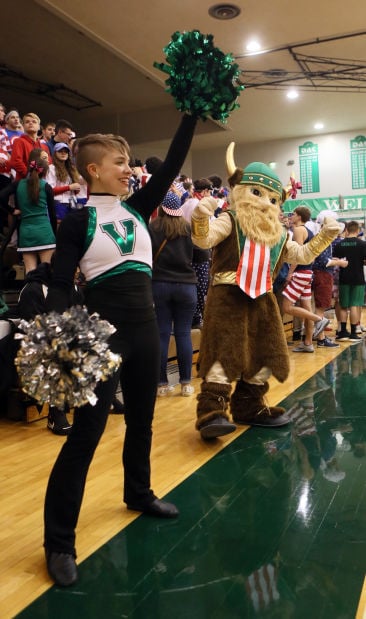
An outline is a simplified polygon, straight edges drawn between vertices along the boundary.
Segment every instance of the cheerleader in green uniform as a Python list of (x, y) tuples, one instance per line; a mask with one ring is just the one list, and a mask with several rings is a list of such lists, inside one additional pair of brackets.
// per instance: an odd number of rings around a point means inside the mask
[[(36, 268), (39, 262), (50, 262), (55, 246), (56, 219), (52, 187), (44, 179), (48, 169), (48, 161), (41, 149), (35, 149), (30, 152), (28, 163), (28, 173), (27, 178), (12, 183), (0, 192), (0, 204), (13, 214), (21, 216), (18, 231), (18, 252), (22, 253), (26, 273)], [(13, 205), (9, 205), (9, 198), (14, 195)]]

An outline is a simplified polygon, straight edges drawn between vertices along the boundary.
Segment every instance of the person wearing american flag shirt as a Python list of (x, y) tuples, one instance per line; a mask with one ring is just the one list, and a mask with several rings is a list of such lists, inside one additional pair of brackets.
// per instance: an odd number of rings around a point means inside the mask
[[(266, 404), (264, 397), (269, 388), (268, 378), (272, 375), (281, 383), (287, 379), (289, 372), (289, 355), (281, 317), (276, 299), (272, 289), (272, 282), (283, 262), (294, 264), (308, 264), (329, 245), (338, 234), (339, 224), (333, 219), (326, 220), (322, 230), (304, 246), (290, 240), (279, 219), (280, 206), (287, 196), (277, 175), (265, 163), (253, 162), (244, 169), (236, 167), (233, 154), (234, 142), (227, 150), (228, 181), (231, 188), (230, 209), (222, 213), (216, 218), (211, 217), (217, 206), (216, 200), (210, 197), (203, 198), (193, 211), (191, 223), (193, 243), (202, 248), (212, 248), (211, 283), (207, 297), (198, 364), (198, 374), (203, 379), (198, 397), (196, 428), (204, 439), (211, 439), (233, 432), (238, 424), (268, 427), (280, 427), (290, 422), (283, 407), (271, 407)], [(231, 395), (233, 382), (236, 387)], [(231, 410), (232, 422), (229, 414), (229, 404)]]

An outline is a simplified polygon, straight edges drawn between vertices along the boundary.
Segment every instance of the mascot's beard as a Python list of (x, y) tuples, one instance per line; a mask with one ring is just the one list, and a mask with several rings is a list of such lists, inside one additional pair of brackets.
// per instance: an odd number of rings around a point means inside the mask
[(279, 220), (279, 207), (276, 205), (267, 205), (263, 206), (261, 198), (251, 194), (250, 196), (242, 197), (237, 197), (234, 201), (235, 209), (238, 223), (245, 236), (255, 242), (271, 247), (275, 246), (281, 239), (283, 228)]

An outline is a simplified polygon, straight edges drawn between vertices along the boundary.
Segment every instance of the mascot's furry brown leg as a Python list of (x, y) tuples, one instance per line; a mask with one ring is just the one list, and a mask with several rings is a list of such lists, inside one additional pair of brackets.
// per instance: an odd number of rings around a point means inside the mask
[(271, 407), (266, 404), (264, 397), (269, 388), (268, 381), (261, 385), (252, 384), (241, 380), (237, 382), (236, 388), (231, 398), (231, 411), (233, 419), (236, 423), (254, 426), (272, 427), (285, 425), (289, 423), (290, 419), (285, 414), (285, 409), (281, 407)]
[(236, 426), (229, 421), (229, 416), (227, 412), (230, 396), (231, 388), (231, 384), (228, 384), (203, 381), (201, 385), (201, 392), (197, 397), (198, 402), (197, 409), (197, 416), (196, 429), (200, 431), (201, 437), (205, 439), (212, 439), (235, 431)]

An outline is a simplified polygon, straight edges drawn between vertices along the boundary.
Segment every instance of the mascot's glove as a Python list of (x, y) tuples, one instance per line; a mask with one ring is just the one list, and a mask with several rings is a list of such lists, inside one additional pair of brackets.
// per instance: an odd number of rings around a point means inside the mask
[[(325, 217), (323, 223), (322, 230), (327, 231), (329, 232), (331, 236), (331, 240), (337, 236), (342, 230), (342, 225), (335, 219), (331, 217)], [(336, 233), (335, 235), (334, 237), (334, 233)]]
[(198, 238), (203, 238), (207, 236), (209, 231), (209, 219), (214, 213), (218, 206), (216, 199), (209, 197), (205, 197), (199, 201), (192, 214), (191, 225), (192, 235)]
[(218, 206), (217, 199), (210, 197), (205, 197), (200, 200), (193, 212), (193, 216), (198, 219), (203, 217), (201, 216), (206, 216), (211, 217), (214, 213)]
[(342, 229), (342, 227), (339, 222), (332, 218), (329, 217), (324, 219), (323, 225), (319, 233), (314, 236), (306, 245), (312, 253), (315, 258), (326, 249), (334, 239), (338, 236)]

